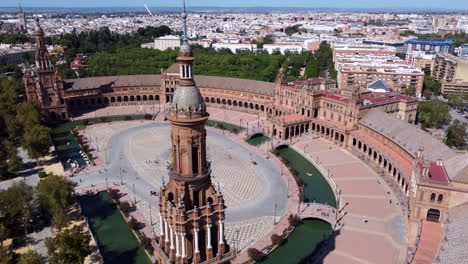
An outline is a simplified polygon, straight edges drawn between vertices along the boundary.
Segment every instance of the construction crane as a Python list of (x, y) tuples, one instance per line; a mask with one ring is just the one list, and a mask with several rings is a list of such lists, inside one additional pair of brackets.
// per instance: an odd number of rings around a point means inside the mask
[(145, 9), (146, 9), (150, 16), (154, 16), (153, 15), (150, 10), (146, 4), (144, 4)]

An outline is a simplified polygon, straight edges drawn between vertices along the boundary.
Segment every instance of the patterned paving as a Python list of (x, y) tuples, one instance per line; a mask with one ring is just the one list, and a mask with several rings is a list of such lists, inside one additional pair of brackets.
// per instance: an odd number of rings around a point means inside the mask
[[(210, 137), (207, 148), (208, 160), (212, 161), (212, 180), (214, 185), (221, 188), (227, 206), (231, 208), (256, 200), (264, 193), (266, 184), (259, 170), (252, 164), (250, 156), (233, 149), (230, 144), (226, 144), (226, 137)], [(132, 167), (142, 179), (154, 186), (157, 191), (164, 181), (168, 182), (167, 170), (166, 166), (170, 158), (170, 126), (165, 127), (149, 127), (131, 135), (125, 145), (125, 155)], [(243, 249), (267, 234), (273, 227), (273, 216), (262, 216), (243, 221), (231, 222), (226, 222), (226, 239), (229, 244)], [(108, 153), (112, 151), (112, 146), (108, 146), (111, 137), (126, 130), (148, 124), (153, 121), (128, 121), (105, 124), (100, 124), (88, 127), (85, 133), (91, 139), (91, 143), (96, 149), (98, 155), (104, 158), (106, 149)], [(158, 208), (152, 205), (137, 195), (137, 209), (144, 217), (147, 223), (151, 223), (154, 234), (159, 234), (159, 215)], [(133, 200), (133, 192), (129, 194)]]
[[(225, 199), (226, 206), (231, 207), (236, 207), (253, 200), (260, 196), (264, 191), (264, 183), (261, 176), (257, 172), (255, 168), (247, 157), (241, 157), (241, 153), (234, 151), (216, 137), (210, 137), (208, 143), (207, 152), (208, 160), (212, 162), (212, 179), (213, 183), (216, 187), (220, 187)], [(166, 167), (170, 158), (170, 127), (162, 127), (160, 128), (149, 128), (132, 136), (127, 147), (127, 156), (132, 163), (132, 167), (137, 170), (139, 175), (156, 186), (161, 186), (163, 177), (167, 183), (167, 171)]]

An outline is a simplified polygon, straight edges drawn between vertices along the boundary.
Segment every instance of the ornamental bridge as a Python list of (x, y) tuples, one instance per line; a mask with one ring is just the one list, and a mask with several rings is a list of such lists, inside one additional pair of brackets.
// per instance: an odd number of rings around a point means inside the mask
[(341, 218), (340, 212), (336, 208), (329, 205), (318, 203), (312, 202), (314, 203), (300, 203), (298, 210), (299, 210), (298, 215), (301, 219), (307, 219), (312, 218), (321, 220), (327, 222), (334, 228), (340, 222)]

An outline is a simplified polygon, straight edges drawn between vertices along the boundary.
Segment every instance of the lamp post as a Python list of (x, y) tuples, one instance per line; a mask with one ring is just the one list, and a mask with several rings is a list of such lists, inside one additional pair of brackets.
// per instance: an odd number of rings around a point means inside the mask
[(134, 201), (135, 205), (137, 203), (136, 196), (135, 188), (135, 184), (133, 184), (134, 199)]
[(274, 225), (276, 225), (276, 215), (277, 207), (277, 203), (275, 203), (274, 212)]

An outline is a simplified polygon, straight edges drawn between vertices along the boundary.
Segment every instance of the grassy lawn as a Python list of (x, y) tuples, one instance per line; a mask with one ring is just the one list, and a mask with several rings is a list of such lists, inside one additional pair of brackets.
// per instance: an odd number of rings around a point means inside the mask
[(122, 263), (129, 264), (150, 264), (151, 262), (144, 251), (140, 246), (138, 241), (132, 232), (122, 215), (118, 210), (116, 206), (108, 192), (102, 192), (95, 196), (84, 196), (79, 199), (84, 215), (88, 218), (90, 226), (96, 238), (100, 250), (106, 264), (118, 264)]
[(208, 120), (206, 124), (207, 125), (213, 127), (219, 128), (237, 134), (242, 131), (244, 130), (244, 128), (239, 126), (223, 122), (212, 120)]

